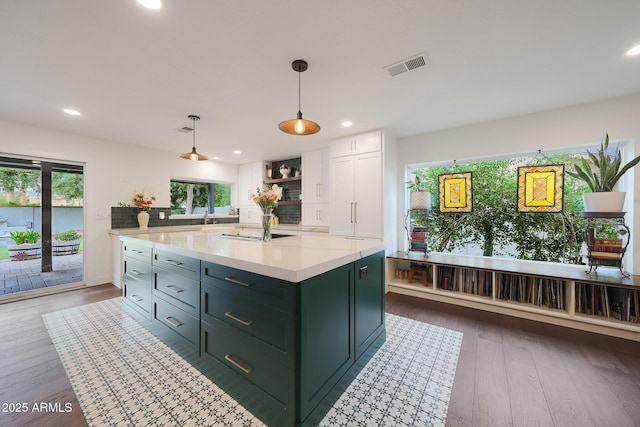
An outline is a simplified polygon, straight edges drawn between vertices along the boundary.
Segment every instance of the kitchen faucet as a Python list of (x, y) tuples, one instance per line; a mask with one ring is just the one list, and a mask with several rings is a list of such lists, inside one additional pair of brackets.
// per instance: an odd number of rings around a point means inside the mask
[(208, 214), (208, 210), (204, 212), (204, 225), (208, 224), (207, 223)]

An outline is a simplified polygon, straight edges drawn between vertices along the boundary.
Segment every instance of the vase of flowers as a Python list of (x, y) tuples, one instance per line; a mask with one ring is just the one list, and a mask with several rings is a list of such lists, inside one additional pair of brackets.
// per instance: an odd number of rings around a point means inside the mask
[(140, 230), (147, 230), (148, 226), (149, 218), (149, 211), (151, 210), (153, 202), (156, 200), (156, 196), (147, 197), (142, 193), (137, 193), (132, 199), (132, 201), (139, 210), (137, 217), (138, 222)]
[(262, 240), (266, 242), (271, 242), (271, 233), (272, 213), (274, 208), (277, 207), (278, 195), (271, 190), (264, 191), (258, 188), (257, 193), (252, 196), (254, 202), (259, 205), (262, 211)]

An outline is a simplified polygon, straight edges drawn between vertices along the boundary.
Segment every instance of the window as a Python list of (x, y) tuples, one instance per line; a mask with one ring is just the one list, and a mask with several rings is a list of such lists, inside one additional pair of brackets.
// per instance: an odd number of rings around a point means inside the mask
[(231, 199), (231, 184), (211, 183), (193, 182), (172, 180), (170, 184), (170, 205), (172, 214), (203, 214), (206, 212), (209, 214), (226, 214), (230, 211)]
[[(423, 211), (411, 212), (412, 224), (428, 226), (428, 245), (432, 251), (556, 262), (579, 263), (584, 250), (585, 222), (580, 213), (583, 209), (582, 194), (589, 191), (586, 185), (565, 173), (563, 211), (559, 213), (522, 213), (517, 210), (517, 166), (565, 164), (565, 170), (573, 170), (573, 165), (586, 154), (584, 148), (580, 151), (559, 153), (547, 156), (525, 157), (472, 162), (407, 167), (407, 175), (414, 184), (407, 185), (414, 192), (417, 186), (431, 193), (432, 205), (427, 217)], [(443, 173), (472, 172), (473, 211), (469, 213), (440, 213), (438, 195), (438, 176)]]

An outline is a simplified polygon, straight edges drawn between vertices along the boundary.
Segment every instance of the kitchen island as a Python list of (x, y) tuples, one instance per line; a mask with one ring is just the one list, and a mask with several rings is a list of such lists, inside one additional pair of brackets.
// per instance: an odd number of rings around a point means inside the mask
[(307, 235), (285, 236), (268, 243), (221, 228), (209, 230), (178, 231), (121, 236), (123, 255), (123, 292), (125, 309), (144, 323), (148, 328), (266, 424), (278, 426), (314, 425), (339, 395), (338, 390), (371, 355), (376, 347), (384, 341), (384, 243), (373, 239), (351, 239), (327, 235)]

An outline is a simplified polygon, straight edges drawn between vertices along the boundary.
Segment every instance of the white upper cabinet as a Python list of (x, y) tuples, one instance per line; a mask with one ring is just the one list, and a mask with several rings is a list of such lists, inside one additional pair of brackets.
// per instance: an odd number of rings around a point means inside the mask
[(335, 141), (331, 146), (330, 153), (330, 157), (332, 158), (378, 151), (382, 151), (382, 139), (380, 130), (353, 136)]
[[(330, 176), (331, 176), (330, 231), (333, 234), (357, 237), (376, 238), (383, 238), (383, 208), (382, 137), (380, 131), (354, 137), (355, 144), (346, 146), (344, 140), (337, 141), (336, 145), (331, 147)], [(350, 150), (363, 151), (355, 154), (344, 154), (347, 148)]]
[(252, 199), (252, 195), (255, 194), (258, 188), (263, 189), (263, 180), (266, 174), (265, 164), (262, 162), (252, 162), (254, 163), (243, 164), (238, 167), (238, 205), (240, 212), (239, 223), (259, 223), (261, 219), (260, 209)]
[(302, 153), (302, 170), (303, 174), (302, 181), (302, 200), (303, 204), (314, 203), (325, 203), (329, 201), (329, 153), (328, 149), (325, 149)]

